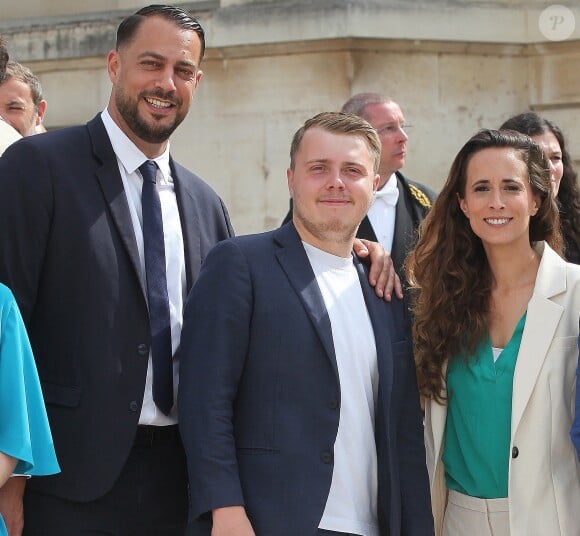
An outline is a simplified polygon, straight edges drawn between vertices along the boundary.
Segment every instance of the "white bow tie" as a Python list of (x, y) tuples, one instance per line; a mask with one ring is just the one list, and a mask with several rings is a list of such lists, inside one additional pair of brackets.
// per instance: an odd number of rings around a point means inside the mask
[(380, 199), (385, 203), (390, 206), (396, 206), (399, 196), (399, 191), (397, 187), (393, 188), (387, 188), (383, 187), (383, 189), (376, 191), (374, 195), (376, 199)]

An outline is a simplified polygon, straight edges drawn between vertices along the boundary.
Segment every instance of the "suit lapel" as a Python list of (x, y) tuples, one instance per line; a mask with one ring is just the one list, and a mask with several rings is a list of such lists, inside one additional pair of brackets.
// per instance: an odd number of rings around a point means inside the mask
[(303, 246), (293, 224), (289, 222), (275, 232), (274, 239), (281, 247), (276, 252), (276, 256), (291, 285), (299, 297), (327, 353), (338, 381), (338, 372), (335, 354), (330, 321), (324, 302), (313, 271)]
[(525, 326), (515, 368), (513, 385), (512, 410), (512, 438), (521, 420), (525, 408), (532, 394), (536, 382), (564, 310), (562, 306), (554, 302), (550, 299), (566, 290), (566, 266), (563, 260), (548, 247), (544, 247), (542, 259), (536, 280), (534, 292), (528, 306)]
[(369, 216), (365, 216), (360, 225), (357, 231), (357, 238), (365, 239), (370, 240), (374, 242), (378, 242), (376, 235), (368, 217)]
[(132, 266), (139, 281), (144, 296), (146, 296), (145, 282), (142, 277), (140, 260), (127, 200), (119, 170), (116, 157), (99, 114), (87, 124), (93, 147), (93, 151), (97, 159), (101, 162), (101, 166), (96, 168), (96, 176), (101, 186), (105, 200), (108, 205), (111, 216), (121, 240), (127, 251)]
[(402, 268), (412, 240), (414, 231), (413, 220), (409, 209), (407, 205), (406, 191), (397, 177), (397, 186), (399, 190), (399, 199), (396, 205), (396, 209), (395, 226), (393, 238), (393, 242), (391, 254), (395, 268), (398, 274), (401, 274)]
[(170, 159), (171, 172), (174, 180), (174, 184), (184, 242), (187, 285), (185, 287), (189, 290), (198, 276), (199, 267), (201, 266), (201, 239), (199, 213), (194, 195), (183, 176), (183, 170)]

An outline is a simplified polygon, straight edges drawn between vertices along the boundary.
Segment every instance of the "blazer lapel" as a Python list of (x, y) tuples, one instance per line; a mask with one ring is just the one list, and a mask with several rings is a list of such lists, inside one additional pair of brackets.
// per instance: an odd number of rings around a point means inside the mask
[(544, 247), (542, 259), (539, 268), (533, 295), (528, 305), (526, 321), (517, 360), (514, 374), (512, 404), (512, 438), (515, 433), (532, 392), (563, 312), (564, 308), (550, 299), (566, 290), (566, 266), (563, 260), (548, 247)]
[(141, 267), (138, 250), (128, 204), (118, 166), (117, 159), (99, 114), (87, 124), (93, 147), (93, 151), (97, 159), (101, 162), (101, 166), (96, 168), (96, 175), (99, 182), (119, 236), (127, 251), (132, 266), (139, 281), (144, 296), (146, 296), (145, 284), (141, 272)]
[(277, 259), (289, 280), (293, 288), (298, 295), (330, 359), (338, 382), (338, 374), (330, 321), (324, 302), (313, 271), (303, 246), (293, 224), (289, 222), (275, 232), (274, 238), (281, 247), (276, 253)]
[[(368, 282), (368, 275), (360, 261), (354, 256), (354, 263), (358, 273), (362, 291), (369, 316), (373, 328), (377, 357), (377, 361), (379, 376), (379, 392), (381, 393), (382, 409), (385, 416), (387, 416), (392, 392), (393, 370), (393, 360), (391, 344), (391, 338), (388, 329), (390, 324), (388, 314), (387, 305), (379, 298), (375, 294)], [(388, 427), (389, 419), (385, 418), (385, 423)]]

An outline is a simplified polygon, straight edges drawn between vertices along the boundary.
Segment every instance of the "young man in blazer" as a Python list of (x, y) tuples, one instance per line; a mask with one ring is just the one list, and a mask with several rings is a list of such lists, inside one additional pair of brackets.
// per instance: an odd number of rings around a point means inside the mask
[(307, 121), (293, 138), (288, 183), (294, 203), (294, 219), (276, 231), (224, 241), (210, 251), (187, 303), (184, 318), (178, 416), (188, 462), (192, 499), (187, 535), (279, 536), (349, 534), (368, 536), (427, 536), (433, 533), (420, 411), (406, 308), (403, 301), (384, 302), (372, 292), (363, 266), (351, 255), (357, 227), (367, 211), (379, 180), (380, 141), (374, 129), (365, 121), (351, 114), (322, 113)]

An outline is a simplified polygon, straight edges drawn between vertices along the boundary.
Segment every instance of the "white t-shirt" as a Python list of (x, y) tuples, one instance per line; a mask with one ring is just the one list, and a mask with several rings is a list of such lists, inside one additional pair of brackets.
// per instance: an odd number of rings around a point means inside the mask
[(319, 527), (327, 530), (359, 534), (363, 536), (379, 536), (377, 513), (377, 458), (374, 431), (375, 411), (378, 389), (378, 369), (374, 334), (362, 292), (359, 279), (352, 257), (344, 258), (330, 254), (303, 242), (329, 315), (339, 376), (341, 397), (339, 427), (334, 449), (334, 468), (331, 486), (325, 509)]

